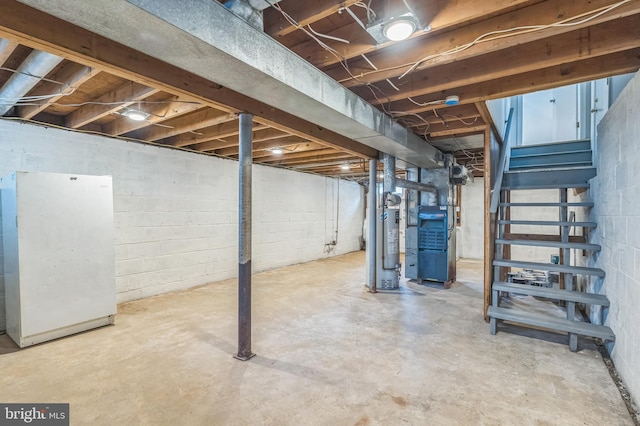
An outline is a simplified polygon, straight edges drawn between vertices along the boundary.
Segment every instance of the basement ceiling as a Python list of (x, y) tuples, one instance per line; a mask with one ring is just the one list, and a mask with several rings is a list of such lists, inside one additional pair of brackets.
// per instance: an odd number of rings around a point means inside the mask
[[(428, 2), (412, 0), (382, 0), (360, 1), (283, 0), (264, 11), (264, 30), (267, 34), (438, 149), (455, 154), (460, 163), (466, 163), (479, 177), (483, 170), (483, 133), (491, 124), (485, 101), (636, 71), (640, 65), (640, 0), (587, 2), (500, 0), (485, 2), (470, 0)], [(16, 1), (5, 0), (0, 18), (0, 86), (4, 91), (13, 77), (27, 70), (38, 50), (59, 56), (60, 61), (49, 70), (27, 92), (0, 99), (9, 108), (5, 116), (236, 159), (238, 152), (238, 112), (248, 110), (254, 114), (254, 162), (304, 171), (356, 179), (367, 175), (368, 158), (377, 157), (377, 151), (276, 109), (279, 105), (264, 105), (189, 74), (172, 71), (172, 83), (154, 77), (164, 65), (135, 52), (135, 39), (129, 47), (116, 44)], [(406, 41), (378, 43), (365, 28), (375, 22), (412, 11), (421, 27)], [(139, 110), (147, 113), (141, 121), (134, 121), (128, 114)], [(445, 105), (446, 98), (458, 96), (458, 105)], [(226, 96), (208, 96), (213, 90)], [(122, 57), (136, 64), (128, 67)]]

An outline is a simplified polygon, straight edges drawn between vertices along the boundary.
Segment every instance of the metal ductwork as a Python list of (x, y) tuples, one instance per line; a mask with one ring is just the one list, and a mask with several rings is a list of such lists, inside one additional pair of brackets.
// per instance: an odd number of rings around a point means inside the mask
[(16, 73), (6, 82), (0, 91), (0, 116), (5, 114), (40, 81), (45, 76), (51, 72), (64, 58), (44, 52), (35, 50), (30, 54), (18, 68)]
[(435, 156), (441, 152), (421, 138), (350, 91), (267, 35), (248, 24), (217, 1), (205, 0), (113, 0), (106, 2), (89, 2), (85, 0), (66, 0), (62, 3), (48, 0), (19, 0), (23, 3), (180, 68), (254, 99), (276, 107), (281, 110), (411, 164), (424, 168), (439, 167)]
[(226, 7), (236, 15), (244, 20), (255, 28), (262, 30), (264, 29), (263, 13), (261, 12), (273, 4), (277, 3), (281, 0), (274, 1), (270, 3), (265, 0), (228, 0), (223, 3), (225, 7)]

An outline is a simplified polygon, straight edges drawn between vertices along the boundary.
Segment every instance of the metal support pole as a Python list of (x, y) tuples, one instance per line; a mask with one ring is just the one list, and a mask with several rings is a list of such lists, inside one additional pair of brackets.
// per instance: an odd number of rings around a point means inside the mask
[(377, 182), (376, 178), (377, 168), (377, 160), (371, 159), (369, 165), (370, 169), (369, 174), (369, 188), (368, 209), (367, 218), (368, 220), (367, 251), (368, 283), (369, 291), (373, 293), (377, 292), (376, 275), (376, 253), (377, 237), (376, 233), (377, 221)]
[(239, 269), (238, 276), (238, 352), (234, 357), (245, 362), (255, 356), (251, 350), (251, 234), (252, 200), (251, 196), (252, 180), (252, 115), (242, 112), (239, 116), (239, 188), (238, 223), (239, 227), (238, 250)]

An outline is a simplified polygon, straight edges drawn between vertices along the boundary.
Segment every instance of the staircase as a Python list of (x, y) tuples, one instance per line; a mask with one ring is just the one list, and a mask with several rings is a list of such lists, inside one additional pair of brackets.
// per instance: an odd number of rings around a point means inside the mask
[[(494, 196), (498, 217), (496, 229), (494, 268), (494, 280), (491, 287), (492, 301), (488, 309), (491, 334), (495, 334), (503, 321), (530, 328), (539, 328), (568, 334), (570, 351), (577, 351), (578, 336), (588, 336), (612, 342), (615, 338), (611, 328), (579, 320), (576, 314), (576, 304), (599, 305), (606, 309), (610, 302), (604, 295), (585, 293), (574, 289), (573, 278), (576, 274), (602, 278), (606, 274), (600, 269), (571, 265), (571, 250), (600, 251), (600, 245), (589, 244), (584, 236), (569, 235), (573, 227), (594, 228), (598, 225), (592, 222), (577, 222), (570, 220), (568, 210), (572, 207), (592, 207), (592, 202), (568, 202), (568, 189), (589, 188), (588, 181), (597, 174), (593, 165), (590, 139), (549, 144), (512, 147), (503, 159), (499, 175), (503, 176), (501, 185)], [(559, 264), (532, 262), (528, 259), (511, 259), (512, 246), (544, 247), (559, 250)], [(544, 286), (512, 282), (508, 278), (510, 272), (517, 269), (541, 271), (558, 275), (559, 279), (555, 286)], [(557, 189), (557, 198), (543, 202), (511, 202), (512, 191), (526, 191), (538, 189)], [(558, 208), (558, 220), (535, 221), (512, 218), (512, 213), (525, 211), (538, 208)], [(537, 233), (511, 233), (511, 225), (533, 225)], [(530, 295), (525, 306), (515, 303), (506, 303), (511, 295)], [(558, 317), (556, 306), (565, 306), (566, 315)], [(539, 298), (554, 301), (554, 309), (548, 309), (549, 302), (540, 301)], [(540, 304), (540, 310), (535, 307), (536, 303)]]

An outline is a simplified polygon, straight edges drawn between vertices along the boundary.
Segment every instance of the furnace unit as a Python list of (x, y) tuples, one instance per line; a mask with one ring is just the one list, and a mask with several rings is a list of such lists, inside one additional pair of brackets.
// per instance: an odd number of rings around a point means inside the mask
[(449, 283), (455, 281), (455, 238), (450, 238), (454, 227), (449, 223), (453, 216), (453, 208), (446, 206), (420, 206), (418, 210), (418, 224), (417, 231), (418, 235), (417, 274), (417, 279)]

